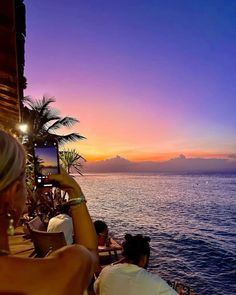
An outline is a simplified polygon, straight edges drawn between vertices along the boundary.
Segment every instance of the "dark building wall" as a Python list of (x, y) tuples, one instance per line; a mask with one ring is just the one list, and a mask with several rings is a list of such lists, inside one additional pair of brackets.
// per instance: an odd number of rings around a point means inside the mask
[(0, 125), (6, 128), (15, 129), (18, 122), (20, 122), (20, 115), (21, 101), (23, 97), (23, 90), (26, 84), (24, 76), (24, 53), (25, 31), (25, 7), (22, 0), (0, 0)]

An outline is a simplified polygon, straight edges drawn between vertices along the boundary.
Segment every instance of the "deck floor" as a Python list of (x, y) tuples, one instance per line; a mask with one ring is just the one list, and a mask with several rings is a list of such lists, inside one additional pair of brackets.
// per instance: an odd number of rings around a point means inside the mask
[(17, 227), (15, 231), (15, 232), (14, 236), (9, 236), (10, 253), (15, 256), (22, 257), (29, 257), (32, 252), (34, 248), (31, 240), (25, 238), (25, 235), (22, 227)]

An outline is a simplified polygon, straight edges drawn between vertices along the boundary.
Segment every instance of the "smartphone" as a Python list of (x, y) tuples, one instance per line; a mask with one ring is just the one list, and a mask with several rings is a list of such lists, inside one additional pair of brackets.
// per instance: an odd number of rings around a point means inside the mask
[(35, 178), (36, 186), (41, 187), (51, 187), (55, 185), (55, 183), (54, 182), (49, 180), (48, 176), (54, 174), (60, 174), (59, 159), (58, 146), (57, 142), (46, 142), (44, 143), (34, 143), (34, 150), (33, 148), (34, 156), (34, 164)]

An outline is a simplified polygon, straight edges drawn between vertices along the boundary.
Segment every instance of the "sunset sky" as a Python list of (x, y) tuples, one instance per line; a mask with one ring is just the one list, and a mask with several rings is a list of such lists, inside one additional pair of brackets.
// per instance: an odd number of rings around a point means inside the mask
[(80, 123), (67, 132), (75, 131), (83, 135), (88, 139), (69, 145), (75, 148), (88, 160), (106, 159), (119, 155), (127, 159), (136, 161), (145, 160), (164, 160), (184, 154), (188, 157), (215, 157), (220, 158), (236, 155), (236, 0), (198, 0), (194, 1), (184, 0), (66, 0), (25, 0), (27, 32), (25, 56), (26, 60), (25, 75), (29, 84), (24, 94), (40, 99), (43, 95), (56, 98), (54, 105), (60, 111), (62, 116), (70, 115), (79, 119)]
[(43, 165), (44, 166), (57, 166), (57, 153), (55, 147), (46, 147), (48, 148), (42, 147), (39, 147), (35, 148), (35, 157), (36, 155), (37, 159), (40, 159), (40, 164), (42, 161)]

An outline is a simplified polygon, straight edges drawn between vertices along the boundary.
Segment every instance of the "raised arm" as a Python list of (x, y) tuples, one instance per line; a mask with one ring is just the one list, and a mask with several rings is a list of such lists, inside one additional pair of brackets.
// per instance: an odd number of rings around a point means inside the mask
[(73, 223), (75, 243), (82, 245), (88, 249), (91, 253), (95, 262), (95, 269), (98, 263), (97, 246), (97, 237), (94, 226), (87, 208), (85, 199), (81, 189), (77, 182), (61, 168), (61, 174), (55, 175), (50, 176), (50, 178), (56, 181), (58, 185), (58, 187), (64, 190), (68, 193), (69, 197), (69, 202), (71, 206), (71, 211)]

